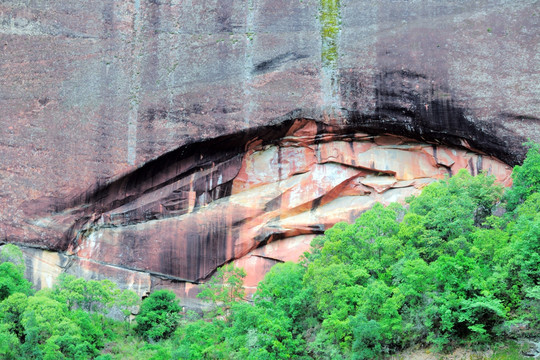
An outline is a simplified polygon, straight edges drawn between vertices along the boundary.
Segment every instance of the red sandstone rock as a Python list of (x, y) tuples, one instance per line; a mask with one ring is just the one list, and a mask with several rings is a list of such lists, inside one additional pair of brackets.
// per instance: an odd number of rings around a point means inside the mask
[[(430, 182), (466, 167), (472, 174), (485, 169), (505, 185), (511, 184), (507, 164), (514, 165), (522, 159), (524, 138), (540, 141), (537, 58), (538, 24), (535, 1), (507, 2), (495, 7), (484, 1), (465, 6), (459, 1), (434, 2), (418, 8), (411, 2), (351, 2), (340, 9), (340, 36), (337, 42), (338, 64), (328, 70), (323, 63), (318, 7), (315, 3), (277, 0), (261, 0), (248, 7), (240, 0), (222, 1), (212, 5), (199, 1), (120, 2), (97, 0), (90, 6), (83, 2), (3, 2), (0, 7), (0, 234), (2, 240), (73, 253), (174, 278), (198, 279), (212, 272), (214, 267), (237, 256), (245, 256), (266, 241), (319, 232), (340, 219), (351, 219), (376, 201), (399, 200)], [(373, 177), (395, 176), (393, 187)], [(281, 129), (260, 128), (269, 124), (282, 125)], [(335, 80), (330, 85), (325, 79), (330, 71)], [(101, 236), (105, 240), (93, 243), (91, 236)], [(339, 169), (339, 174), (329, 174), (328, 169)]]
[[(511, 169), (495, 159), (466, 150), (419, 143), (401, 138), (394, 141), (387, 134), (380, 142), (388, 145), (377, 145), (379, 138), (332, 133), (311, 120), (291, 122), (291, 127), (280, 132), (285, 137), (245, 139), (245, 147), (236, 147), (238, 152), (226, 149), (210, 153), (203, 147), (184, 158), (171, 154), (168, 159), (159, 159), (134, 173), (82, 197), (66, 206), (65, 210), (34, 222), (49, 227), (54, 223), (58, 231), (63, 230), (68, 241), (67, 250), (78, 258), (75, 273), (90, 276), (111, 276), (142, 291), (149, 285), (148, 274), (183, 282), (204, 282), (220, 266), (231, 261), (247, 269), (246, 287), (252, 291), (270, 267), (277, 262), (297, 260), (309, 247), (309, 240), (341, 220), (351, 222), (375, 203), (402, 202), (430, 182), (456, 172), (460, 166), (474, 173), (485, 168), (503, 182), (508, 179)], [(193, 299), (198, 291), (177, 288), (178, 292)], [(145, 279), (133, 278), (134, 271), (146, 273)], [(85, 222), (71, 223), (77, 216)]]

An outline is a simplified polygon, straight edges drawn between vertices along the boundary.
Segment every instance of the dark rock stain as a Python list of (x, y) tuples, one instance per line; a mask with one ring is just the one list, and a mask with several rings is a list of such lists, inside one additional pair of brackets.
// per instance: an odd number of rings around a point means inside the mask
[(311, 211), (315, 211), (320, 205), (322, 200), (322, 196), (313, 200), (311, 206)]
[(255, 65), (252, 71), (252, 75), (259, 75), (267, 73), (277, 69), (283, 65), (288, 62), (292, 62), (309, 57), (308, 55), (304, 55), (293, 52), (286, 52), (288, 53), (281, 54), (271, 59), (263, 61)]
[(50, 101), (50, 99), (46, 97), (38, 99), (39, 104), (43, 106), (46, 106)]
[[(148, 203), (131, 210), (116, 213), (115, 209), (127, 204), (136, 204), (142, 196), (159, 190), (182, 179), (187, 179), (192, 175), (196, 176), (200, 171), (209, 171), (208, 175), (195, 181), (192, 185), (196, 195), (196, 207), (205, 205), (212, 201), (229, 196), (232, 191), (232, 181), (240, 169), (244, 152), (247, 144), (256, 136), (265, 144), (274, 144), (286, 134), (295, 120), (286, 120), (281, 124), (251, 129), (240, 132), (182, 146), (148, 162), (132, 172), (111, 181), (99, 182), (82, 194), (66, 199), (54, 198), (38, 199), (39, 206), (25, 205), (29, 210), (33, 209), (34, 215), (53, 208), (56, 213), (64, 213), (65, 221), (70, 221), (62, 239), (56, 239), (51, 247), (57, 250), (65, 250), (81, 230), (96, 221), (105, 213), (112, 214), (102, 218), (111, 226), (127, 225), (158, 218), (181, 215), (187, 212), (188, 206), (187, 194), (190, 189), (186, 186), (177, 189), (155, 202)], [(147, 111), (147, 121), (151, 123), (158, 116), (162, 116), (161, 111)], [(224, 180), (218, 185), (220, 175)]]
[[(52, 248), (64, 251), (80, 231), (101, 219), (108, 226), (120, 226), (186, 214), (189, 210), (190, 197), (195, 193), (195, 210), (216, 200), (228, 198), (232, 191), (232, 182), (240, 170), (247, 145), (256, 137), (264, 145), (277, 145), (296, 121), (303, 118), (301, 108), (275, 120), (274, 125), (257, 127), (211, 139), (189, 143), (155, 158), (131, 172), (113, 180), (98, 182), (85, 192), (66, 200), (57, 198), (38, 199), (35, 205), (29, 204), (27, 209), (34, 209), (33, 215), (53, 210), (63, 217), (62, 223), (66, 224), (63, 239), (56, 239)], [(513, 165), (517, 163), (515, 148), (506, 146), (522, 140), (513, 134), (504, 139), (496, 136), (494, 127), (480, 122), (469, 120), (465, 110), (456, 103), (447, 89), (437, 88), (423, 75), (404, 71), (382, 73), (376, 79), (376, 111), (371, 114), (344, 110), (348, 123), (331, 127), (321, 122), (316, 122), (317, 128), (316, 143), (331, 134), (342, 139), (351, 139), (357, 131), (373, 134), (387, 133), (435, 143), (461, 147), (464, 140), (473, 147)], [(155, 122), (164, 119), (181, 119), (202, 111), (201, 104), (194, 104), (185, 109), (172, 111), (158, 108), (149, 108), (142, 112), (141, 120), (151, 126)], [(143, 196), (168, 189), (153, 201), (143, 200)], [(279, 206), (281, 200), (277, 198), (269, 203), (266, 210), (271, 211)], [(471, 169), (483, 167), (479, 164), (470, 164)], [(130, 204), (130, 209), (122, 210), (122, 205)], [(108, 148), (104, 143), (99, 153)], [(179, 187), (164, 188), (176, 183)], [(102, 142), (104, 138), (98, 137), (98, 142)], [(98, 126), (107, 126), (103, 121)], [(314, 201), (313, 209), (319, 204)]]
[(187, 235), (187, 245), (185, 253), (181, 256), (186, 260), (185, 264), (181, 264), (181, 269), (172, 269), (176, 273), (180, 270), (180, 273), (188, 279), (192, 279), (198, 281), (206, 277), (218, 267), (224, 264), (227, 260), (227, 247), (228, 227), (226, 215), (222, 215), (217, 217), (211, 221), (201, 223), (190, 229)]
[(265, 212), (269, 212), (277, 210), (281, 207), (282, 199), (282, 194), (279, 195), (273, 199), (267, 202), (264, 209)]
[[(351, 153), (354, 154), (354, 143), (351, 141), (348, 143), (351, 150)], [(356, 166), (356, 159), (352, 158), (351, 160), (351, 164), (353, 167)]]
[(477, 173), (480, 173), (483, 169), (483, 160), (482, 155), (479, 155), (477, 158), (477, 162), (476, 166), (477, 170)]
[(154, 33), (158, 33), (163, 30), (161, 28), (162, 24), (160, 12), (160, 5), (163, 5), (159, 2), (161, 1), (154, 0), (150, 0), (148, 3), (149, 12), (148, 19), (149, 24)]
[[(450, 90), (440, 86), (436, 87), (425, 75), (407, 71), (391, 71), (377, 75), (375, 82), (376, 110), (374, 114), (365, 114), (358, 111), (349, 111), (348, 116), (350, 125), (357, 129), (375, 134), (386, 133), (405, 136), (422, 141), (445, 144), (462, 148), (464, 139), (472, 147), (494, 156), (511, 165), (519, 163), (522, 151), (515, 150), (519, 143), (524, 141), (515, 134), (510, 134), (504, 139), (497, 135), (500, 126), (478, 120), (472, 120), (466, 109), (457, 104)], [(509, 130), (504, 130), (507, 135)]]
[[(155, 120), (163, 121), (167, 120), (174, 123), (193, 123), (193, 120), (190, 120), (190, 116), (195, 115), (204, 115), (204, 107), (200, 104), (196, 103), (191, 105), (181, 110), (175, 110), (155, 108), (149, 108), (145, 110), (140, 112), (140, 118), (142, 122), (148, 124), (152, 124)], [(234, 112), (239, 111), (234, 108), (224, 108), (222, 111), (227, 114), (227, 111)]]
[(233, 0), (219, 0), (216, 7), (217, 15), (217, 24), (216, 24), (218, 32), (232, 32), (233, 30), (232, 18), (234, 6)]
[(473, 160), (472, 158), (469, 158), (468, 162), (469, 170), (472, 175), (477, 175), (477, 172), (474, 165)]
[(108, 38), (112, 37), (114, 33), (114, 4), (111, 2), (105, 2), (104, 5), (102, 12), (103, 25), (104, 31), (105, 36)]

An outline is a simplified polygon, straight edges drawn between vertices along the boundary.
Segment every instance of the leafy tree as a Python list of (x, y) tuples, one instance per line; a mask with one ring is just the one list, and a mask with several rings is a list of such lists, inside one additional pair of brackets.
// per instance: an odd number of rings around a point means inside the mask
[[(308, 265), (304, 279), (306, 286), (312, 287), (319, 314), (323, 318), (322, 326), (329, 340), (334, 344), (340, 343), (342, 348), (349, 350), (354, 336), (350, 324), (351, 319), (361, 307), (368, 308), (371, 300), (365, 295), (379, 285), (384, 286), (386, 282), (391, 280), (390, 266), (400, 255), (402, 251), (402, 244), (396, 236), (399, 230), (397, 219), (402, 213), (403, 209), (397, 204), (386, 208), (377, 203), (371, 210), (367, 211), (351, 225), (340, 223), (325, 232), (325, 237), (323, 241), (319, 240), (314, 251), (317, 255)], [(389, 301), (388, 306), (397, 299), (391, 293), (387, 293), (389, 297), (384, 297), (384, 301)]]
[(233, 305), (230, 318), (231, 327), (225, 330), (224, 336), (235, 357), (241, 359), (288, 359), (302, 352), (304, 346), (304, 342), (301, 336), (295, 336), (292, 331), (292, 319), (278, 308), (268, 308), (260, 306), (255, 306), (245, 303), (237, 303)]
[(24, 274), (26, 268), (23, 254), (21, 250), (16, 245), (10, 244), (6, 244), (1, 247), (0, 256), (0, 263), (9, 262), (13, 263), (20, 273)]
[(410, 206), (409, 213), (405, 217), (401, 227), (401, 234), (404, 240), (408, 240), (410, 245), (415, 246), (422, 258), (431, 262), (444, 253), (456, 254), (456, 247), (467, 246), (466, 236), (478, 226), (483, 224), (502, 195), (502, 187), (494, 183), (495, 177), (481, 174), (473, 178), (466, 170), (462, 169), (454, 176), (448, 179), (431, 184), (425, 188), (419, 196), (408, 199)]
[(24, 342), (25, 338), (25, 328), (22, 323), (22, 316), (26, 309), (28, 302), (28, 296), (22, 293), (15, 293), (0, 303), (0, 323), (6, 324), (8, 330), (16, 336), (20, 341)]
[(170, 337), (178, 325), (180, 318), (179, 313), (181, 309), (175, 295), (172, 291), (163, 289), (154, 292), (143, 301), (139, 313), (136, 318), (137, 324), (135, 328), (136, 332), (144, 338), (150, 341), (156, 341)]
[(32, 321), (36, 323), (39, 330), (39, 338), (38, 342), (43, 343), (53, 335), (65, 332), (69, 330), (73, 327), (73, 323), (68, 317), (68, 310), (65, 305), (55, 300), (45, 296), (38, 292), (35, 296), (29, 297), (27, 305), (21, 320), (24, 327), (28, 329), (28, 323)]
[(281, 264), (277, 264), (265, 275), (264, 280), (260, 282), (254, 295), (254, 304), (259, 307), (280, 309), (288, 317), (292, 320), (292, 330), (294, 335), (301, 335), (304, 329), (308, 328), (313, 322), (317, 316), (314, 301), (312, 288), (304, 284), (303, 279), (305, 274), (306, 268), (299, 264), (291, 262), (286, 262)]
[(24, 273), (17, 266), (10, 262), (4, 262), (0, 264), (0, 301), (4, 299), (17, 292), (28, 294), (32, 293), (31, 283), (27, 281), (24, 277)]
[(192, 360), (196, 360), (208, 358), (213, 359), (226, 359), (232, 350), (226, 346), (224, 335), (225, 322), (222, 320), (214, 319), (210, 322), (204, 320), (200, 320), (188, 323), (181, 327), (177, 330), (174, 337), (176, 350), (173, 354), (173, 358)]
[(352, 359), (358, 360), (373, 359), (382, 353), (382, 343), (383, 341), (381, 325), (376, 320), (368, 320), (363, 313), (360, 313), (355, 316), (351, 322), (351, 326), (353, 327), (354, 341), (352, 346), (353, 354)]
[(25, 266), (24, 258), (21, 250), (16, 246), (12, 244), (7, 244), (2, 246), (0, 254), (0, 301), (8, 297), (16, 292), (21, 292), (27, 294), (31, 294), (32, 291), (31, 286), (32, 284), (24, 278)]
[(127, 327), (129, 324), (127, 321), (130, 315), (132, 314), (136, 307), (140, 305), (141, 299), (134, 291), (126, 289), (122, 291), (117, 291), (114, 297), (114, 305), (118, 307), (122, 313), (124, 317), (124, 321)]
[(512, 233), (513, 247), (515, 254), (511, 262), (519, 270), (519, 277), (525, 287), (540, 286), (540, 193), (536, 193), (529, 196), (527, 200), (516, 208), (517, 219), (514, 223), (510, 224), (508, 230)]
[(513, 187), (506, 193), (507, 205), (507, 209), (513, 211), (519, 204), (523, 202), (533, 194), (540, 192), (540, 144), (529, 142), (524, 144), (529, 147), (526, 158), (521, 166), (518, 165), (514, 167), (512, 175), (513, 181)]
[(2, 359), (11, 360), (19, 359), (20, 344), (19, 340), (15, 334), (9, 330), (9, 324), (4, 323), (0, 323), (0, 356)]
[(108, 354), (98, 354), (105, 341), (104, 332), (110, 334), (114, 330), (124, 334), (128, 332), (122, 324), (113, 325), (98, 313), (105, 313), (113, 303), (127, 316), (138, 302), (138, 296), (130, 291), (121, 291), (111, 282), (78, 279), (64, 274), (53, 290), (41, 290), (34, 297), (23, 279), (24, 265), (22, 254), (16, 247), (4, 247), (0, 255), (0, 296), (0, 358), (60, 359), (121, 358), (182, 359), (218, 358), (243, 359), (372, 359), (421, 342), (446, 350), (457, 344), (488, 344), (509, 330), (513, 324), (528, 324), (526, 335), (540, 334), (540, 195), (538, 191), (538, 145), (532, 145), (525, 163), (514, 171), (515, 187), (506, 194), (508, 212), (499, 218), (491, 213), (500, 200), (502, 191), (493, 178), (482, 174), (473, 178), (463, 170), (451, 178), (427, 186), (419, 196), (408, 199), (409, 209), (395, 203), (388, 206), (376, 205), (351, 224), (339, 223), (312, 242), (312, 248), (300, 264), (286, 263), (275, 265), (259, 285), (251, 303), (244, 303), (242, 283), (245, 272), (230, 265), (220, 268), (212, 279), (204, 285), (199, 297), (211, 301), (219, 310), (212, 314), (221, 316), (201, 320), (185, 317), (178, 328), (180, 307), (172, 292), (165, 290), (156, 291), (143, 301), (135, 330), (150, 343), (132, 338), (120, 345), (128, 350), (121, 351), (113, 347)]
[(105, 279), (100, 281), (94, 280), (86, 280), (82, 278), (78, 278), (70, 274), (62, 273), (58, 278), (53, 290), (52, 295), (55, 299), (66, 304), (69, 310), (79, 308), (91, 312), (95, 312), (106, 313), (113, 304), (118, 292), (117, 286), (109, 280)]
[(26, 326), (24, 330), (25, 334), (25, 340), (23, 345), (21, 349), (24, 356), (29, 359), (41, 359), (43, 356), (41, 349), (39, 345), (39, 329), (37, 325), (35, 315), (33, 311), (31, 311), (26, 314), (27, 319)]
[(230, 263), (219, 268), (209, 281), (205, 283), (201, 286), (201, 292), (196, 296), (202, 299), (210, 301), (215, 305), (221, 305), (224, 309), (228, 309), (235, 302), (244, 298), (243, 279), (246, 275), (244, 269), (235, 267), (234, 264)]

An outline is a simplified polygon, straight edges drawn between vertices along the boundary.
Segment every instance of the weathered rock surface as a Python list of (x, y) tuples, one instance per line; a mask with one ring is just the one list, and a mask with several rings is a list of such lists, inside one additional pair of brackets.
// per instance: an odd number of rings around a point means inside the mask
[[(277, 244), (278, 238), (298, 245), (336, 220), (352, 218), (375, 201), (397, 201), (432, 180), (459, 168), (489, 169), (506, 182), (506, 164), (513, 165), (522, 160), (524, 139), (540, 141), (539, 108), (540, 97), (538, 1), (534, 0), (512, 1), (380, 1), (346, 0), (323, 2), (313, 0), (119, 1), (106, 0), (53, 2), (8, 0), (0, 5), (0, 239), (39, 248), (72, 252), (89, 263), (146, 274), (140, 283), (150, 284), (158, 276), (195, 281), (208, 277), (215, 265), (236, 257), (268, 265), (279, 256), (255, 254), (257, 244)], [(292, 128), (295, 119), (313, 119), (313, 123)], [(205, 242), (197, 243), (189, 236), (206, 233)], [(106, 270), (91, 270), (96, 277)], [(314, 139), (312, 126), (319, 127)], [(183, 285), (185, 293), (195, 291)]]
[[(511, 184), (511, 167), (492, 157), (472, 152), (466, 149), (423, 143), (399, 136), (375, 135), (340, 129), (310, 120), (299, 119), (257, 131), (262, 135), (253, 137), (247, 132), (179, 148), (104, 186), (94, 189), (66, 202), (56, 199), (48, 208), (56, 208), (55, 214), (36, 214), (34, 228), (44, 227), (59, 240), (48, 245), (72, 258), (69, 270), (92, 278), (97, 274), (114, 278), (125, 286), (140, 289), (150, 284), (150, 275), (182, 283), (198, 283), (207, 279), (221, 265), (234, 260), (247, 270), (246, 287), (252, 290), (274, 263), (291, 260), (296, 261), (309, 247), (311, 239), (339, 221), (352, 221), (376, 202), (388, 203), (405, 199), (432, 181), (450, 176), (463, 168), (474, 174), (484, 171), (495, 176), (500, 183)], [(180, 294), (192, 297), (197, 291), (183, 285)]]
[(142, 296), (146, 294), (151, 288), (151, 279), (149, 274), (125, 269), (116, 266), (98, 263), (86, 259), (78, 258), (57, 252), (28, 247), (23, 247), (23, 251), (26, 267), (26, 278), (30, 280), (36, 288), (48, 288), (52, 287), (57, 278), (61, 273), (66, 272), (75, 276), (98, 280), (107, 279), (114, 279), (121, 289), (130, 289)]

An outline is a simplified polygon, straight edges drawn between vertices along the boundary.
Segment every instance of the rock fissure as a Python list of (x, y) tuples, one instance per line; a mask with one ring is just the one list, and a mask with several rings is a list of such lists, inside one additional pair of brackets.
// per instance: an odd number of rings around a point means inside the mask
[(278, 262), (279, 263), (283, 263), (284, 261), (278, 258), (274, 258), (269, 256), (257, 255), (259, 254), (254, 254), (251, 256), (255, 256), (260, 258), (265, 259), (272, 261)]

